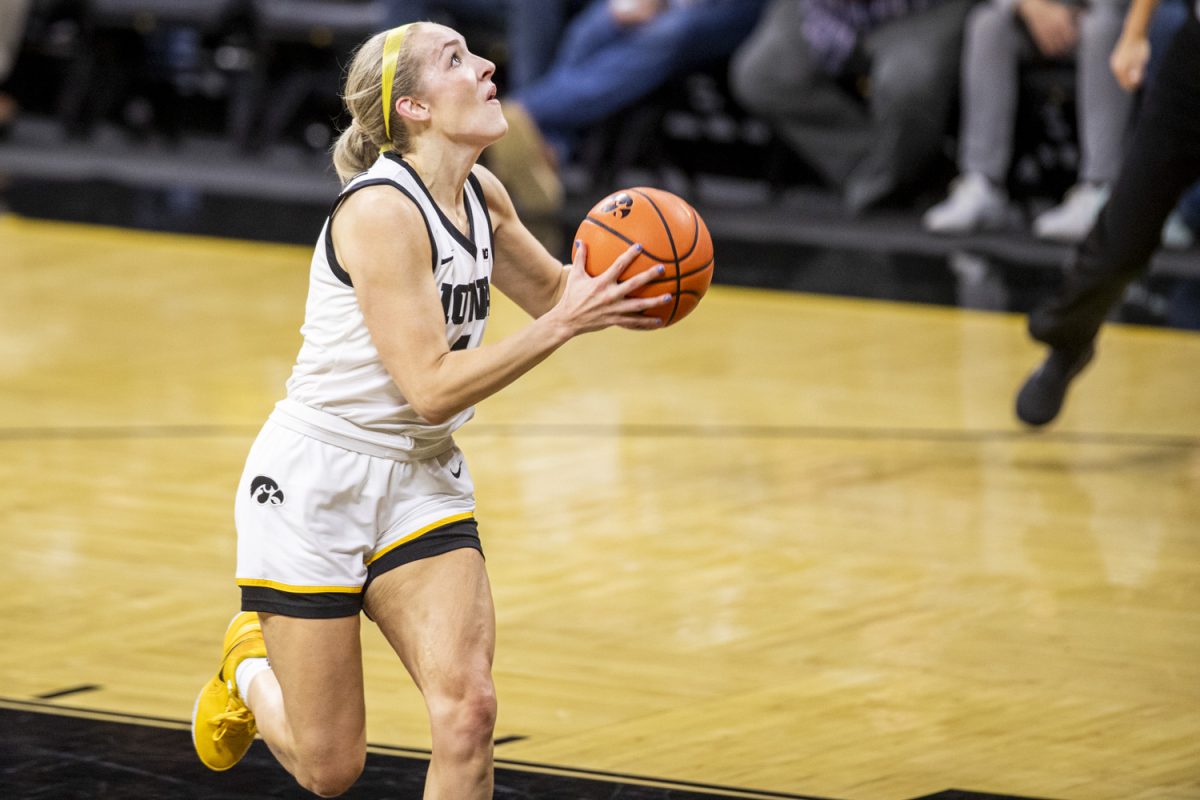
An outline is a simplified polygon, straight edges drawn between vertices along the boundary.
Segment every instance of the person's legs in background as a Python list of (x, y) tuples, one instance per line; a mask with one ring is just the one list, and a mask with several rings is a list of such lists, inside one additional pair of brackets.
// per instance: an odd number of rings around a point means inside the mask
[(1107, 199), (1120, 168), (1134, 97), (1120, 88), (1109, 67), (1109, 58), (1123, 25), (1123, 6), (1119, 0), (1096, 0), (1079, 15), (1079, 43), (1076, 51), (1077, 99), (1077, 124), (1081, 156), (1077, 183), (1068, 193), (1061, 204), (1039, 215), (1033, 222), (1034, 234), (1040, 238), (1072, 243), (1080, 241), (1086, 236)]
[(546, 75), (514, 96), (561, 156), (568, 156), (577, 134), (637, 102), (672, 78), (711, 61), (727, 57), (753, 27), (761, 5), (760, 1), (706, 3), (668, 8), (641, 25), (619, 26), (603, 1), (593, 3), (572, 21), (554, 64)]
[(954, 234), (1004, 227), (1010, 215), (1005, 183), (1011, 160), (1019, 87), (1019, 66), (1021, 61), (1032, 56), (1033, 48), (1011, 11), (992, 1), (974, 7), (967, 17), (962, 55), (961, 76), (961, 123), (958, 158), (960, 173), (947, 199), (931, 208), (923, 218), (924, 227), (933, 233)]
[(868, 35), (863, 46), (871, 63), (869, 109), (874, 125), (870, 148), (848, 178), (844, 191), (847, 208), (857, 214), (923, 174), (939, 155), (957, 86), (964, 20), (974, 0), (949, 0), (937, 7), (886, 23)]
[(730, 64), (730, 87), (735, 98), (746, 110), (768, 122), (780, 138), (815, 170), (827, 184), (840, 189), (869, 150), (873, 133), (871, 121), (863, 102), (844, 89), (819, 66), (803, 36), (804, 14), (802, 6), (794, 0), (774, 0), (765, 11), (757, 27), (735, 54)]

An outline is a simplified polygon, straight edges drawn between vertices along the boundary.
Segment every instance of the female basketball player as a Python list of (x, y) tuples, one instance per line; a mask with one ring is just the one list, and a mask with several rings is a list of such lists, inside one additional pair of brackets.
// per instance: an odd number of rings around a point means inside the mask
[[(672, 298), (633, 299), (626, 295), (662, 274), (661, 266), (620, 283), (617, 277), (638, 253), (633, 247), (595, 279), (586, 274), (581, 246), (567, 268), (545, 251), (518, 220), (506, 190), (475, 160), (507, 130), (491, 79), (495, 65), (471, 53), (455, 30), (420, 22), (376, 35), (359, 48), (347, 75), (344, 98), (354, 121), (335, 146), (334, 163), (346, 184), (316, 244), (301, 350), (286, 392), (250, 451), (237, 496), (238, 566), (243, 611), (228, 626), (221, 668), (197, 699), (192, 728), (197, 753), (210, 769), (227, 770), (243, 756), (258, 730), (276, 757), (301, 785), (321, 796), (338, 796), (357, 780), (366, 759), (359, 611), (376, 622), (425, 697), (433, 742), (425, 798), (491, 798), (492, 742), (496, 705), (492, 677), (494, 610), (476, 527), (472, 478), (450, 435), (472, 416), (472, 405), (507, 386), (577, 334), (613, 326), (650, 330), (661, 323), (641, 312)], [(534, 318), (530, 325), (502, 341), (480, 347), (493, 283)]]

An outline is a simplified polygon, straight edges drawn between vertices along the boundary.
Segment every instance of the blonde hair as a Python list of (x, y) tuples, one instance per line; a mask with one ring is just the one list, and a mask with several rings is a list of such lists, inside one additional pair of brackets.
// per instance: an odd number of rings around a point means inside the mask
[[(339, 136), (333, 147), (333, 164), (343, 183), (372, 165), (382, 150), (390, 149), (400, 154), (407, 152), (411, 145), (409, 132), (402, 119), (394, 119), (394, 103), (397, 98), (418, 93), (421, 66), (411, 42), (413, 27), (419, 22), (376, 34), (364, 42), (355, 53), (347, 72), (342, 98), (352, 122)], [(391, 107), (384, 109), (385, 77), (390, 70), (385, 63), (385, 52), (397, 47), (397, 36), (399, 40), (390, 92)]]

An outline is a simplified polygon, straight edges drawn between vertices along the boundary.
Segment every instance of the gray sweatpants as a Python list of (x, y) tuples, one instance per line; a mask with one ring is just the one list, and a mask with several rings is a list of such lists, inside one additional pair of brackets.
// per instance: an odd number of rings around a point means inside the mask
[[(958, 164), (962, 172), (978, 172), (1002, 184), (1010, 168), (1018, 97), (1020, 64), (1040, 58), (1038, 51), (1012, 10), (993, 0), (976, 7), (968, 17), (962, 63), (962, 122)], [(1108, 66), (1109, 56), (1121, 31), (1124, 7), (1120, 0), (1092, 0), (1089, 8), (1081, 13), (1079, 37), (1076, 54), (1077, 86), (1076, 102), (1081, 155), (1079, 180), (1106, 184), (1115, 180), (1120, 167), (1123, 142), (1130, 116), (1133, 97), (1119, 87)]]
[(864, 208), (920, 174), (940, 154), (957, 83), (963, 21), (973, 0), (948, 0), (935, 8), (885, 23), (863, 37), (862, 48), (870, 61), (870, 94), (865, 104), (843, 89), (819, 67), (803, 37), (804, 5), (796, 0), (775, 0), (767, 8), (756, 29), (733, 57), (730, 77), (733, 94), (746, 109), (769, 122), (784, 141), (795, 150), (830, 184), (843, 190), (847, 204), (853, 210)]

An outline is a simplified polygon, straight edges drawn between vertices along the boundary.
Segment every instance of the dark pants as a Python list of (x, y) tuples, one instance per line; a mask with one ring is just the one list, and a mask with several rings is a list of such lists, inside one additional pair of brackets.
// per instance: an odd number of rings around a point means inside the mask
[(1128, 284), (1144, 272), (1152, 255), (1159, 245), (1163, 223), (1185, 190), (1200, 177), (1200, 21), (1193, 13), (1173, 40), (1147, 93), (1125, 161), (1109, 200), (1088, 237), (1075, 250), (1064, 285), (1055, 298), (1031, 314), (1028, 327), (1033, 337), (1055, 348), (1072, 351), (1082, 350), (1093, 340), (1111, 308), (1120, 300)]

